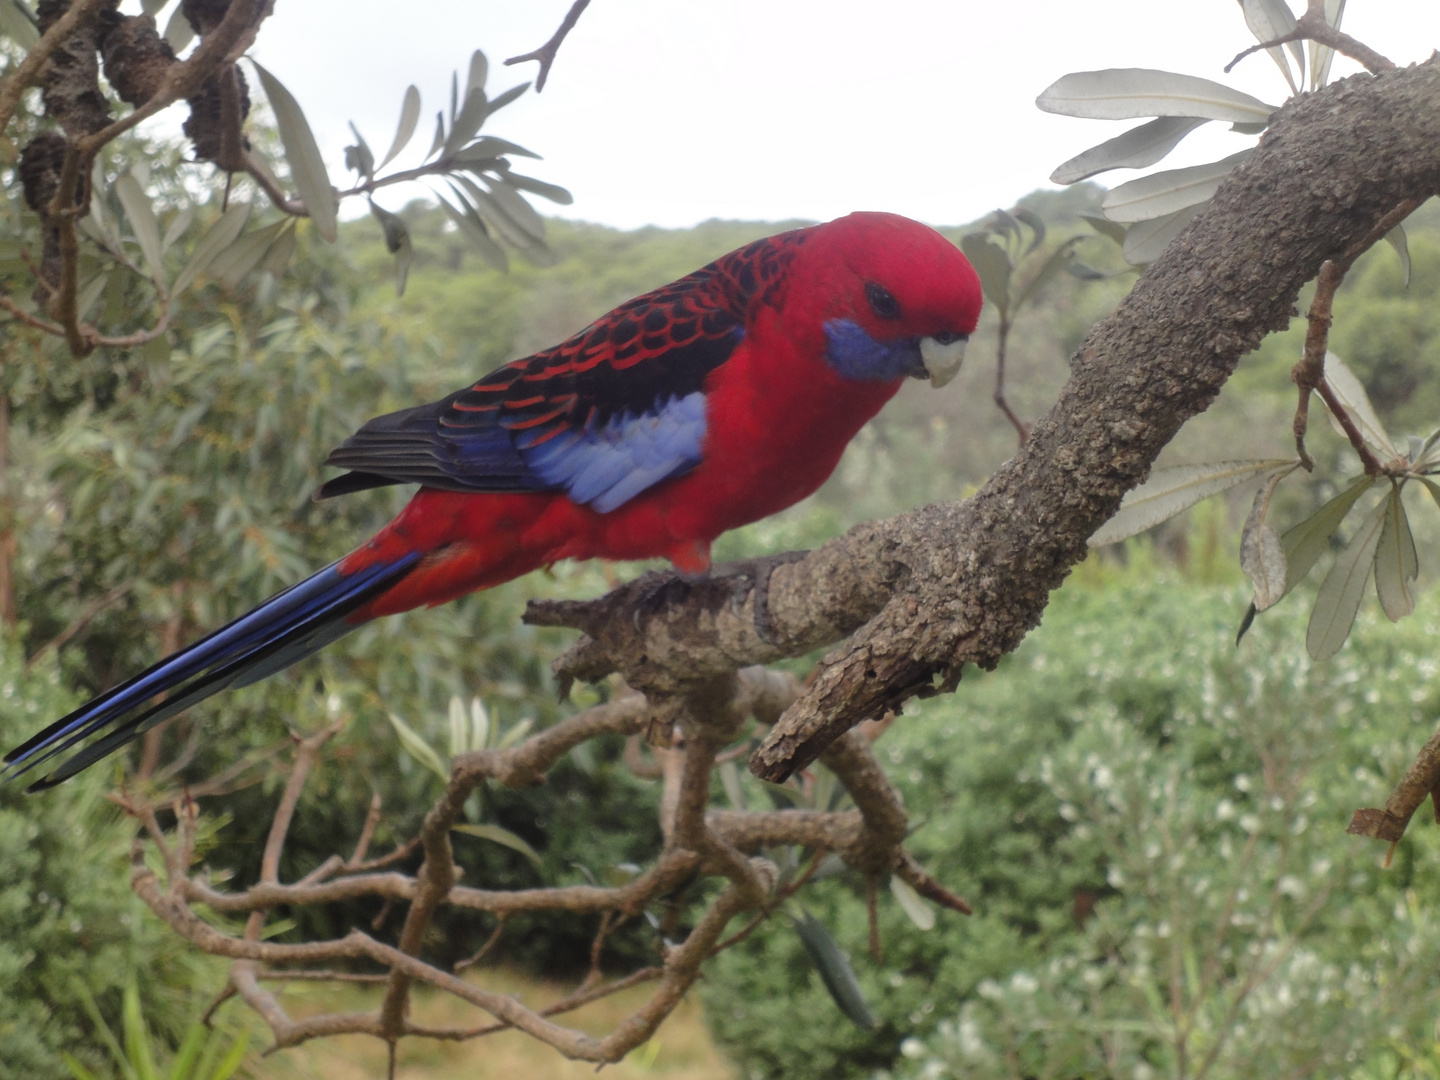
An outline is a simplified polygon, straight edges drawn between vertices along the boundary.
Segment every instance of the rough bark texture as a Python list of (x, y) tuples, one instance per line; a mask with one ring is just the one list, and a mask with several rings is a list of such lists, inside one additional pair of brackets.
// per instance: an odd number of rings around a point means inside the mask
[[(582, 628), (587, 634), (558, 665), (562, 676), (592, 679), (613, 670), (650, 696), (681, 693), (685, 683), (739, 665), (798, 655), (860, 629), (825, 659), (805, 695), (789, 709), (750, 763), (757, 775), (776, 781), (814, 760), (838, 734), (917, 695), (953, 689), (965, 663), (990, 668), (1038, 623), (1049, 596), (1086, 552), (1086, 540), (1139, 482), (1182, 424), (1208, 406), (1240, 360), (1268, 333), (1288, 325), (1300, 289), (1327, 258), (1338, 257), (1403, 199), (1440, 192), (1440, 62), (1432, 61), (1378, 77), (1356, 76), (1285, 106), (1251, 158), (1226, 180), (1208, 207), (1148, 270), (1113, 315), (1095, 326), (1072, 360), (1072, 376), (1027, 443), (970, 501), (933, 506), (863, 527), (767, 574), (731, 577), (690, 589), (633, 584), (589, 605), (536, 605), (527, 618)], [(639, 588), (664, 601), (635, 609)]]

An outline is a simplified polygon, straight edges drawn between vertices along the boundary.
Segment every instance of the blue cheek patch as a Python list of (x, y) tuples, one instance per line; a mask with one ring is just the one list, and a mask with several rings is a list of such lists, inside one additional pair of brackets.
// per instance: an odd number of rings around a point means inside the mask
[(826, 359), (833, 369), (844, 378), (860, 381), (893, 381), (906, 376), (925, 375), (925, 370), (917, 338), (902, 338), (887, 342), (878, 341), (856, 322), (849, 319), (832, 319), (825, 323), (824, 330), (827, 340)]
[(611, 512), (653, 485), (695, 467), (702, 459), (702, 445), (706, 432), (705, 393), (696, 392), (670, 399), (639, 415), (628, 413), (613, 416), (601, 425), (589, 424), (581, 431), (563, 434), (532, 448), (520, 447), (526, 466), (550, 485), (565, 488), (572, 499), (601, 513)]

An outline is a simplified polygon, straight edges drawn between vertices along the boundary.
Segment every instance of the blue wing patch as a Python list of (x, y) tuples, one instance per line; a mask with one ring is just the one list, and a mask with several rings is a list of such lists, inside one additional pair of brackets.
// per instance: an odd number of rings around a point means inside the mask
[(702, 461), (706, 424), (705, 393), (697, 391), (677, 398), (671, 398), (638, 415), (626, 411), (598, 424), (592, 420), (581, 429), (529, 446), (524, 436), (516, 441), (525, 465), (548, 484), (565, 489), (574, 502), (589, 505), (599, 513), (609, 513), (664, 479), (689, 471)]

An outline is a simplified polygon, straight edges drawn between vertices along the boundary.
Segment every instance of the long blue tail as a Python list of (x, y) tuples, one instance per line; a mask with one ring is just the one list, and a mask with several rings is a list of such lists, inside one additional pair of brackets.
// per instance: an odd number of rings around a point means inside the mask
[(32, 792), (52, 787), (130, 742), (151, 727), (226, 688), (246, 685), (276, 672), (313, 653), (356, 627), (344, 618), (403, 578), (422, 556), (414, 552), (394, 562), (374, 565), (351, 574), (341, 574), (338, 562), (274, 596), (250, 612), (106, 692), (41, 731), (5, 755), (0, 782), (16, 778), (98, 734), (105, 732), (26, 790)]

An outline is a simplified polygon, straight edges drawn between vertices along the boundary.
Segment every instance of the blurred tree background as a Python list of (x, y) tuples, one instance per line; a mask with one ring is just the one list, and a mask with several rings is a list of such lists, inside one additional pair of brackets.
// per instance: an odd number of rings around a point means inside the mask
[[(1377, 845), (1342, 834), (1353, 808), (1378, 803), (1437, 718), (1434, 596), (1400, 628), (1379, 625), (1372, 605), (1339, 659), (1315, 666), (1303, 654), (1303, 604), (1293, 599), (1236, 650), (1232, 635), (1246, 602), (1234, 556), (1243, 505), (1215, 503), (1084, 565), (1016, 656), (892, 725), (879, 746), (917, 825), (915, 851), (977, 910), (922, 930), (887, 894), (880, 901), (883, 956), (868, 953), (865, 883), (838, 876), (805, 897), (848, 953), (878, 1023), (868, 1032), (842, 1018), (783, 913), (713, 965), (702, 993), (713, 1034), (742, 1077), (1198, 1076), (1433, 1076), (1440, 1067), (1436, 851), (1432, 831), (1406, 835), (1387, 870)], [(0, 325), (0, 736), (10, 745), (46, 720), (342, 554), (392, 515), (409, 493), (384, 489), (313, 505), (324, 455), (368, 417), (441, 396), (500, 363), (561, 339), (613, 305), (791, 223), (708, 222), (689, 230), (634, 230), (548, 220), (545, 254), (497, 271), (444, 211), (418, 201), (399, 211), (413, 249), (407, 290), (397, 297), (392, 254), (375, 219), (343, 221), (331, 246), (301, 221), (292, 257), (229, 275), (217, 266), (174, 303), (169, 333), (134, 348), (101, 348), (80, 359), (15, 319)], [(140, 985), (144, 1020), (157, 1045), (177, 1048), (217, 984), (217, 969), (190, 954), (127, 890), (131, 827), (104, 796), (120, 776), (174, 790), (218, 776), (204, 855), (216, 878), (254, 876), (281, 773), (271, 764), (288, 737), (346, 716), (347, 728), (301, 805), (281, 876), (290, 881), (353, 845), (374, 793), (384, 807), (375, 850), (412, 832), (439, 779), (400, 745), (390, 714), (440, 746), (452, 698), (481, 699), (496, 732), (551, 722), (576, 706), (557, 702), (548, 667), (567, 637), (519, 623), (529, 596), (590, 597), (638, 567), (563, 566), (453, 604), (372, 624), (298, 668), (195, 709), (113, 772), (97, 769), (38, 799), (0, 788), (0, 1061), (33, 1078), (118, 1075), (109, 1032), (136, 1033), (126, 987)], [(721, 540), (719, 559), (815, 545), (857, 522), (968, 493), (1014, 451), (1016, 433), (992, 402), (995, 314), (989, 306), (960, 379), (942, 394), (910, 386), (851, 447), (835, 477), (809, 501)], [(524, 839), (539, 859), (477, 836), (456, 842), (469, 882), (499, 888), (603, 879), (653, 853), (657, 782), (634, 775), (619, 743), (575, 753), (537, 790), (497, 792), (470, 814)], [(1433, 203), (1409, 221), (1410, 286), (1388, 248), (1364, 257), (1338, 298), (1332, 346), (1361, 375), (1391, 430), (1428, 429), (1440, 413), (1440, 220)], [(1052, 247), (1075, 235), (1094, 281), (1059, 274), (1040, 290), (1009, 340), (1009, 401), (1028, 420), (1054, 399), (1074, 347), (1133, 281), (1112, 243), (1089, 228), (1101, 189), (1083, 184), (1019, 201), (1047, 224)], [(1286, 455), (1302, 324), (1249, 357), (1219, 403), (1181, 433), (1167, 460)], [(594, 920), (563, 917), (511, 925), (491, 961), (541, 975), (584, 970)], [(180, 148), (127, 135), (106, 167), (143, 160), (150, 184), (201, 190)], [(609, 939), (605, 966), (618, 972), (653, 958), (657, 936), (642, 921)], [(92, 299), (98, 326), (149, 301), (136, 281), (114, 275)], [(477, 950), (494, 928), (480, 919), (443, 927), (451, 963)], [(1335, 491), (1323, 481), (1284, 488), (1280, 514), (1296, 520)], [(34, 229), (5, 160), (6, 237)], [(338, 934), (346, 922), (394, 932), (388, 911), (359, 906), (332, 912)], [(199, 230), (221, 218), (220, 194), (202, 194), (194, 210)], [(1420, 545), (1440, 538), (1437, 515), (1414, 508)], [(0, 274), (24, 274), (20, 244), (5, 241)], [(1338, 463), (1346, 444), (1317, 432), (1316, 456)], [(754, 804), (768, 793), (746, 777), (739, 792)], [(161, 206), (161, 230), (187, 210)], [(580, 705), (611, 689), (578, 689)], [(250, 1060), (255, 1076), (284, 1067)]]

